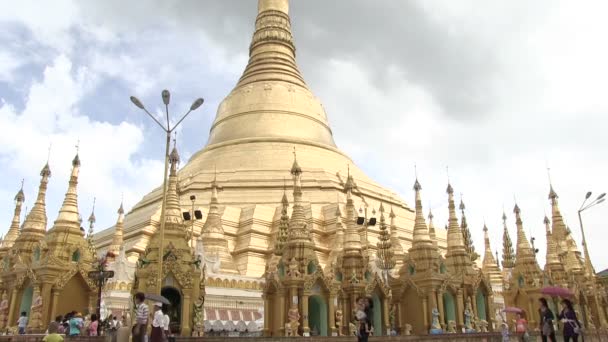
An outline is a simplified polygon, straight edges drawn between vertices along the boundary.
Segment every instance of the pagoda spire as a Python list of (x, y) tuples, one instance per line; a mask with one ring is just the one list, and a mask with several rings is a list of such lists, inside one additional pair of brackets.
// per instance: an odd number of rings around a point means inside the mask
[(87, 236), (87, 241), (89, 248), (93, 255), (97, 254), (96, 253), (96, 248), (93, 240), (94, 230), (94, 226), (96, 222), (96, 218), (94, 213), (95, 207), (96, 198), (94, 198), (93, 203), (92, 210), (90, 215), (88, 219), (89, 225), (89, 230)]
[(521, 217), (521, 211), (518, 205), (516, 203), (513, 211), (516, 217), (517, 235), (517, 243), (515, 265), (535, 265), (534, 269), (539, 269), (536, 259), (536, 254), (525, 234), (523, 227), (523, 223)]
[(77, 191), (78, 179), (80, 167), (80, 161), (78, 153), (77, 153), (72, 161), (72, 169), (70, 177), (69, 184), (63, 203), (58, 216), (57, 220), (66, 221), (78, 221), (79, 213), (78, 209), (77, 196)]
[(22, 226), (22, 229), (17, 241), (22, 240), (28, 240), (31, 242), (37, 241), (43, 238), (45, 234), (47, 224), (46, 205), (45, 201), (47, 188), (49, 179), (51, 176), (51, 172), (48, 161), (40, 172), (41, 179), (36, 200), (33, 206), (27, 215)]
[(352, 192), (356, 185), (352, 176), (349, 170), (346, 181), (344, 184), (344, 191), (346, 195), (346, 204), (345, 208), (346, 214), (345, 222), (346, 226), (344, 241), (344, 247), (341, 260), (342, 262), (341, 266), (343, 275), (351, 280), (351, 285), (356, 286), (355, 278), (359, 280), (363, 279), (363, 274), (366, 262), (363, 256), (362, 244), (361, 239), (356, 222), (357, 218), (356, 210), (352, 196)]
[(14, 243), (17, 239), (19, 235), (20, 225), (20, 218), (23, 204), (25, 200), (23, 189), (23, 180), (22, 180), (20, 189), (17, 193), (14, 198), (15, 204), (14, 214), (11, 223), (10, 227), (3, 240), (0, 249), (8, 249), (12, 247)]
[(513, 268), (515, 263), (515, 257), (512, 242), (508, 230), (508, 228), (506, 223), (507, 217), (503, 210), (502, 221), (503, 219), (503, 250), (502, 267), (506, 269)]
[(565, 224), (559, 206), (558, 199), (559, 197), (552, 184), (550, 174), (549, 177), (549, 181), (550, 189), (548, 197), (551, 203), (552, 209), (552, 234), (556, 242), (558, 256), (559, 256), (568, 271), (580, 272), (583, 271), (583, 266), (581, 258), (581, 254), (568, 228)]
[(390, 233), (386, 223), (385, 214), (384, 216), (385, 211), (382, 201), (379, 208), (380, 215), (379, 230), (380, 230), (377, 245), (377, 260), (379, 263), (381, 269), (386, 271), (390, 270), (394, 268), (396, 264), (396, 260), (394, 258), (394, 251), (390, 239)]
[(448, 207), (449, 211), (448, 230), (447, 236), (448, 240), (448, 246), (446, 256), (447, 265), (451, 272), (456, 273), (460, 273), (464, 272), (471, 266), (471, 259), (464, 243), (463, 233), (462, 233), (456, 214), (456, 209), (454, 201), (454, 192), (450, 183), (448, 181), (448, 186), (446, 191), (448, 195)]
[(555, 285), (564, 285), (563, 283), (566, 278), (565, 270), (564, 266), (560, 260), (557, 251), (557, 243), (551, 229), (551, 223), (546, 214), (543, 221), (546, 231), (547, 250), (546, 248), (546, 261), (544, 269), (546, 273), (548, 273), (550, 277), (553, 281)]
[(169, 155), (170, 169), (168, 180), (168, 186), (166, 195), (165, 216), (165, 223), (175, 223), (180, 224), (182, 221), (181, 211), (177, 186), (178, 188), (178, 178), (177, 171), (180, 161), (180, 157), (174, 140), (174, 147)]
[(218, 192), (220, 189), (217, 182), (217, 178), (215, 175), (211, 185), (211, 195), (208, 215), (201, 231), (201, 237), (202, 243), (205, 249), (205, 254), (210, 255), (216, 254), (220, 261), (220, 270), (224, 273), (228, 273), (237, 274), (238, 272), (236, 265), (229, 250), (228, 245), (223, 227), (219, 205)]
[(288, 199), (286, 194), (286, 190), (285, 179), (284, 181), (283, 193), (282, 202), (281, 215), (278, 229), (277, 233), (277, 237), (275, 241), (274, 254), (280, 257), (283, 253), (283, 250), (287, 241), (288, 237), (289, 223), (289, 217), (288, 213), (289, 205)]
[(335, 225), (335, 232), (329, 259), (330, 259), (330, 263), (335, 263), (339, 255), (343, 252), (344, 246), (344, 233), (345, 229), (343, 224), (342, 215), (340, 208), (339, 198), (337, 198), (336, 205), (335, 216), (336, 220)]
[(414, 226), (412, 247), (408, 251), (411, 258), (414, 262), (417, 273), (423, 273), (429, 270), (432, 271), (437, 271), (439, 267), (437, 256), (437, 250), (433, 243), (429, 234), (424, 216), (421, 198), (421, 190), (422, 188), (417, 178), (416, 179), (413, 188), (415, 191), (415, 221)]
[(467, 222), (465, 212), (465, 205), (462, 198), (462, 193), (459, 208), (461, 211), (461, 230), (462, 230), (465, 247), (471, 258), (471, 261), (475, 261), (478, 257), (478, 255), (475, 251), (474, 245), (472, 239), (472, 238)]
[(300, 86), (307, 87), (298, 69), (295, 58), (295, 47), (292, 34), (289, 14), (289, 2), (285, 0), (258, 0), (258, 15), (256, 21), (256, 28), (250, 45), (249, 62), (237, 86), (259, 81), (272, 81), (274, 77), (280, 76), (280, 79)]
[(297, 161), (295, 147), (293, 152), (294, 158), (291, 170), (291, 173), (293, 181), (293, 195), (294, 201), (291, 219), (290, 218), (288, 241), (292, 241), (301, 240), (311, 242), (302, 200), (302, 183), (301, 185), (302, 170)]
[(428, 219), (429, 221), (428, 228), (429, 226), (429, 235), (434, 246), (435, 248), (436, 246), (437, 249), (438, 245), (435, 228), (433, 222), (434, 216), (431, 209), (429, 209)]
[(119, 255), (122, 244), (123, 246), (124, 224), (124, 212), (123, 203), (122, 200), (120, 206), (117, 212), (118, 216), (115, 227), (114, 235), (109, 250), (111, 252), (115, 255)]
[(487, 225), (484, 222), (483, 232), (484, 230), (484, 256), (483, 260), (482, 269), (484, 272), (499, 271), (498, 265), (491, 248)]
[(395, 220), (396, 222), (396, 215), (393, 210), (392, 206), (389, 214), (390, 224), (391, 243), (397, 260), (397, 268), (402, 264), (401, 260), (404, 254), (404, 251), (399, 239), (397, 226)]

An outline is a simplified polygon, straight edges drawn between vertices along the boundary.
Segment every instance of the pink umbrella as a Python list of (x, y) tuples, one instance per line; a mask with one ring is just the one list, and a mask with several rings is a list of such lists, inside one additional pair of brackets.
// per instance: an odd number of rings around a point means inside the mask
[(548, 286), (550, 287), (545, 287), (541, 289), (541, 293), (545, 295), (556, 297), (571, 297), (575, 294), (572, 291), (566, 288), (554, 286)]
[(515, 307), (507, 307), (501, 311), (509, 313), (523, 313), (523, 310), (519, 308)]

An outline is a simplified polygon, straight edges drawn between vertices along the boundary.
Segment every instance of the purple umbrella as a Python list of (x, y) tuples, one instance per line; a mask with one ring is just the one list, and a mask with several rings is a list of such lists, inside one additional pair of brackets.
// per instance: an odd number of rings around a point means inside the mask
[(515, 307), (507, 307), (501, 311), (509, 313), (523, 313), (523, 310), (519, 308)]
[(545, 287), (540, 290), (542, 294), (554, 297), (572, 297), (574, 294), (570, 289), (561, 287), (553, 286), (548, 286), (550, 287)]

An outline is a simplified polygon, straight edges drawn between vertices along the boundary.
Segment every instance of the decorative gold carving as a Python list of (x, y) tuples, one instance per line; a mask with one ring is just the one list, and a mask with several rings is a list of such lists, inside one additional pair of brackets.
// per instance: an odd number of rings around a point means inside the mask
[(404, 333), (404, 335), (409, 336), (411, 335), (412, 329), (412, 325), (410, 324), (405, 324)]
[(291, 307), (288, 312), (288, 321), (285, 325), (285, 336), (300, 336), (298, 331), (300, 316), (297, 306), (291, 306)]
[(343, 313), (341, 309), (337, 309), (335, 313), (335, 319), (338, 336), (343, 336), (342, 328), (343, 322)]
[(6, 292), (2, 292), (2, 300), (0, 303), (0, 330), (4, 329), (7, 325), (8, 320), (9, 308), (8, 296)]
[(447, 332), (450, 333), (456, 333), (456, 322), (452, 320), (449, 320), (448, 323)]

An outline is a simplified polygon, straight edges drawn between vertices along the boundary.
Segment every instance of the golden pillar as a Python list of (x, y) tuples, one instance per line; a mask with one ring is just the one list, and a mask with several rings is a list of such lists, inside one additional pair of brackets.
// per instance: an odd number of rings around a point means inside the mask
[[(535, 326), (535, 319), (536, 315), (533, 314), (533, 306), (534, 300), (530, 298), (528, 302), (528, 312), (527, 317), (529, 320), (529, 325), (531, 326)], [(557, 313), (556, 314), (557, 316)]]
[(405, 323), (403, 321), (404, 315), (403, 315), (401, 302), (400, 300), (397, 304), (396, 313), (397, 311), (396, 323), (397, 327), (395, 327), (401, 331), (402, 331)]
[[(278, 331), (280, 336), (284, 336), (285, 334), (284, 328), (287, 321), (286, 315), (285, 292), (286, 291), (280, 290), (279, 290), (275, 296), (275, 298), (278, 298), (278, 317), (279, 327)], [(291, 303), (291, 298), (289, 298), (289, 303)], [(265, 316), (270, 315), (265, 312)]]
[(11, 292), (10, 301), (9, 313), (7, 325), (12, 327), (13, 321), (16, 321), (17, 300), (18, 291), (17, 288), (13, 288)]
[(338, 336), (336, 327), (335, 314), (337, 303), (337, 296), (334, 292), (330, 293), (329, 302), (329, 326), (330, 324), (329, 336)]
[(50, 321), (54, 320), (54, 316), (51, 315), (51, 304), (49, 299), (52, 299), (52, 283), (48, 283), (46, 282), (42, 284), (41, 293), (41, 295), (43, 299), (42, 316), (42, 321), (44, 325), (46, 321), (47, 322), (51, 322)]
[(56, 288), (52, 288), (51, 307), (51, 317), (54, 318), (57, 314), (59, 298), (60, 292), (61, 290)]
[(475, 317), (479, 318), (479, 314), (477, 310), (477, 300), (476, 296), (472, 295), (473, 296), (469, 297), (471, 301), (473, 312)]
[(385, 336), (390, 336), (390, 328), (389, 309), (389, 302), (387, 298), (383, 298), (383, 317), (384, 317), (383, 321), (385, 333)]
[[(432, 321), (428, 319), (432, 319), (430, 314), (434, 308), (437, 308), (437, 295), (436, 290), (434, 290), (434, 289), (429, 292), (428, 297), (428, 303), (429, 309), (425, 315), (425, 325), (427, 329), (430, 329), (430, 325)], [(427, 321), (429, 322), (427, 325)]]
[(310, 332), (309, 324), (308, 299), (309, 295), (307, 294), (303, 294), (302, 297), (302, 307), (303, 315), (302, 313), (303, 319), (303, 333), (305, 334), (309, 334)]
[(456, 319), (457, 317), (457, 325), (459, 329), (463, 327), (464, 325), (464, 301), (463, 290), (459, 289), (457, 293), (457, 301), (456, 306), (457, 314)]
[(191, 305), (192, 307), (191, 301), (190, 294), (184, 294), (183, 296), (182, 317), (182, 321), (181, 336), (191, 336), (191, 332), (190, 323), (192, 319), (190, 312), (191, 312)]
[(602, 328), (606, 327), (606, 318), (605, 318), (603, 309), (600, 304), (600, 299), (599, 299), (597, 294), (594, 288), (594, 295), (593, 293), (595, 307), (597, 314), (597, 328), (602, 327)]
[(423, 299), (422, 297), (423, 305), (423, 310), (424, 324), (425, 330), (428, 330), (429, 326), (429, 317), (428, 300), (425, 296)]
[(443, 298), (443, 293), (437, 293), (438, 307), (440, 316), (439, 319), (440, 323), (442, 326), (443, 328), (446, 324), (445, 323), (445, 316)]
[(264, 323), (263, 336), (270, 336), (271, 326), (270, 318), (269, 316), (270, 310), (269, 299), (267, 294), (263, 294), (262, 296), (264, 305)]

